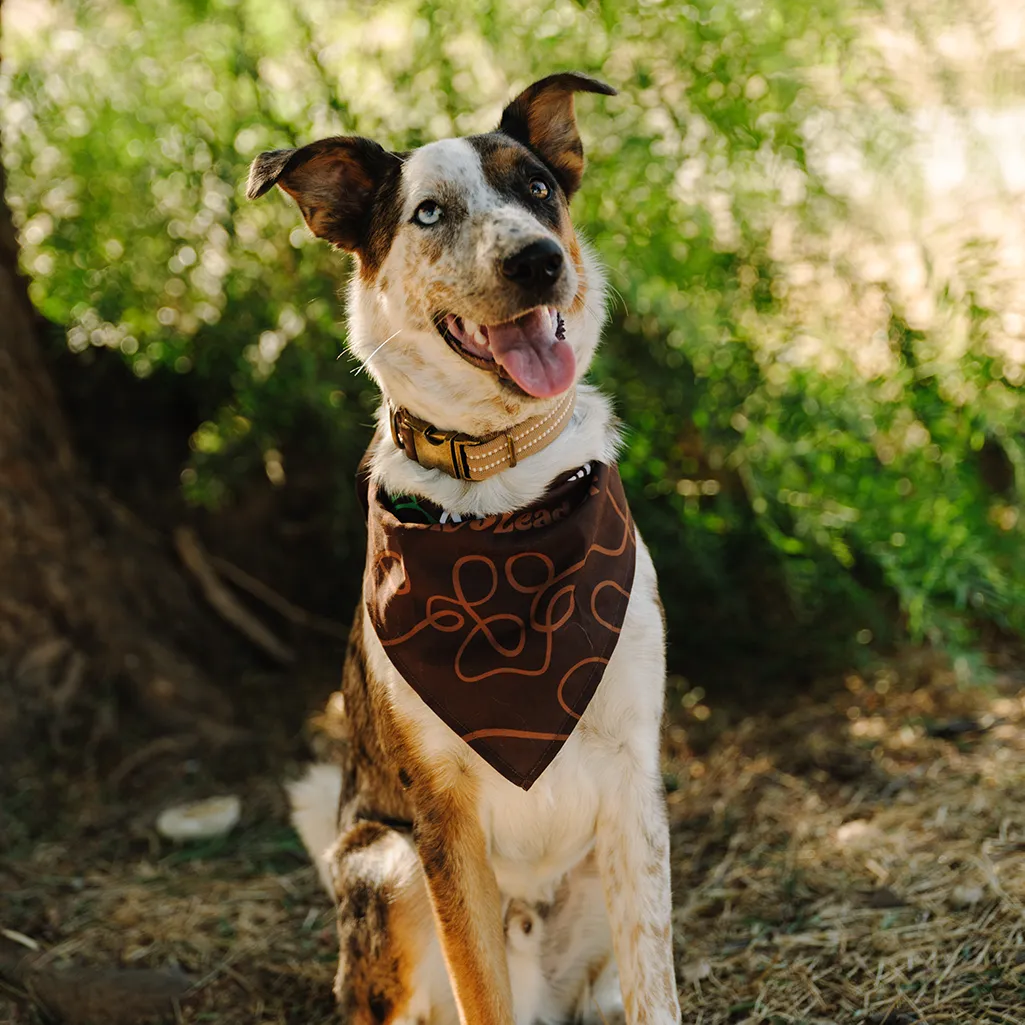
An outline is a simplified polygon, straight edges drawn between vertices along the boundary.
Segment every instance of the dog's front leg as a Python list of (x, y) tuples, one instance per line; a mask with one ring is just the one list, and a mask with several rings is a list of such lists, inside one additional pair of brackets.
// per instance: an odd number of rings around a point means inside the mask
[(476, 808), (475, 789), (463, 773), (457, 780), (436, 778), (414, 789), (416, 812), (416, 842), (425, 874), (446, 963), (463, 1025), (513, 1025), (512, 1002), (499, 891)]
[(603, 804), (597, 825), (596, 856), (610, 919), (613, 947), (619, 970), (627, 1025), (676, 1025), (681, 1020), (672, 951), (669, 833), (661, 781), (639, 767), (621, 776), (619, 788)]

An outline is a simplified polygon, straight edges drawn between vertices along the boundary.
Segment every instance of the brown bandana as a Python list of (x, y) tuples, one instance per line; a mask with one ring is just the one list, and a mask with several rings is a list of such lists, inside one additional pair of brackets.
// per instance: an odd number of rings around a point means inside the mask
[(619, 637), (634, 576), (636, 549), (633, 525), (617, 468), (595, 463), (556, 481), (537, 504), (513, 513), (460, 522), (420, 499), (383, 495), (363, 477), (369, 534), (364, 596), (375, 630), (391, 662), (431, 709), (490, 764), (512, 782), (528, 790), (556, 755), (594, 695)]

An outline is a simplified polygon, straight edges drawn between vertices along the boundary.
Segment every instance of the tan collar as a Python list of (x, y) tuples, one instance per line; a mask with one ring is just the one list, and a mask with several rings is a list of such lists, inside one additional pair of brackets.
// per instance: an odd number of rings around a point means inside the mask
[(506, 469), (516, 466), (519, 460), (542, 450), (557, 438), (570, 420), (575, 404), (575, 389), (571, 388), (559, 403), (548, 412), (531, 417), (508, 430), (485, 438), (477, 438), (457, 432), (439, 430), (401, 408), (392, 411), (390, 417), (391, 431), (394, 442), (408, 457), (426, 468), (436, 468), (459, 480), (482, 481)]

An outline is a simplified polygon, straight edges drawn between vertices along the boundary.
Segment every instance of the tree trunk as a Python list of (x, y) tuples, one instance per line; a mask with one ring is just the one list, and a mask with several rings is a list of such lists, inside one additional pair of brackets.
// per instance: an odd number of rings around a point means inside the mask
[(18, 272), (16, 236), (4, 195), (5, 181), (0, 163), (0, 690), (9, 699), (0, 701), (0, 751), (9, 766), (11, 751), (58, 736), (69, 717), (95, 731), (112, 725), (113, 696), (126, 682), (147, 711), (172, 728), (200, 728), (208, 734), (226, 732), (231, 706), (182, 652), (202, 650), (213, 628), (179, 570), (166, 539), (156, 537), (90, 483), (77, 460), (42, 351), (43, 324), (29, 301), (25, 279)]

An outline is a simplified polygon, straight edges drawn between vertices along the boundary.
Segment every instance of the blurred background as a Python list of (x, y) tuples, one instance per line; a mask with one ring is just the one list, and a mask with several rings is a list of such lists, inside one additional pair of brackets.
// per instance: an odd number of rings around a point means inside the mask
[[(239, 186), (257, 152), (342, 133), (365, 134), (395, 149), (490, 128), (517, 89), (556, 68), (578, 68), (617, 85), (620, 97), (579, 104), (590, 169), (574, 215), (611, 272), (610, 325), (591, 379), (611, 391), (630, 432), (621, 469), (660, 568), (676, 669), (745, 650), (792, 676), (836, 646), (870, 646), (904, 636), (970, 654), (987, 626), (1018, 634), (1025, 625), (1025, 570), (1016, 476), (1023, 468), (1021, 387), (1025, 380), (1022, 195), (1025, 190), (1025, 14), (1016, 3), (802, 2), (594, 4), (328, 3), (5, 0), (0, 103), (8, 192), (34, 305), (59, 331), (78, 404), (71, 418), (114, 489), (179, 489), (186, 504), (247, 520), (256, 501), (276, 509), (234, 555), (259, 567), (261, 546), (280, 543), (294, 571), (289, 596), (340, 617), (354, 597), (364, 534), (350, 484), (377, 395), (344, 352), (344, 259), (310, 236), (284, 197), (247, 205)], [(316, 531), (302, 558), (276, 532)]]
[[(124, 422), (96, 422), (129, 397), (109, 394), (81, 427), (123, 487), (179, 485), (187, 504), (242, 515), (261, 491), (323, 531), (296, 575), (293, 596), (339, 616), (354, 597), (364, 533), (350, 486), (377, 394), (347, 356), (341, 299), (347, 261), (310, 236), (287, 200), (245, 204), (239, 185), (256, 153), (333, 134), (363, 133), (395, 149), (492, 127), (513, 92), (555, 68), (578, 68), (617, 85), (618, 99), (580, 102), (590, 168), (574, 216), (611, 271), (610, 325), (592, 379), (612, 392), (630, 432), (622, 471), (661, 570), (676, 667), (732, 649), (776, 649), (792, 675), (823, 645), (886, 642), (901, 634), (969, 652), (986, 624), (1017, 632), (1025, 625), (1025, 560), (1017, 495), (1025, 373), (1022, 194), (1025, 189), (1025, 13), (1016, 4), (854, 3), (586, 4), (330, 3), (5, 0), (2, 94), (3, 159), (31, 297), (81, 368), (80, 402), (89, 405), (97, 364), (116, 356), (144, 386), (143, 434)], [(152, 401), (175, 401), (175, 422), (163, 422)], [(174, 451), (152, 451), (148, 430), (160, 431)]]
[[(2, 0), (0, 138), (8, 204), (54, 406), (22, 409), (62, 428), (85, 523), (74, 529), (120, 560), (79, 576), (57, 616), (51, 600), (30, 645), (23, 630), (0, 654), (48, 725), (30, 733), (54, 752), (53, 733), (109, 773), (167, 729), (194, 729), (182, 707), (201, 708), (208, 733), (224, 721), (262, 729), (260, 751), (303, 752), (303, 720), (331, 692), (362, 570), (364, 531), (352, 484), (378, 395), (346, 353), (342, 287), (349, 263), (307, 232), (294, 206), (278, 193), (251, 205), (242, 196), (248, 162), (259, 152), (337, 134), (365, 134), (394, 149), (494, 127), (505, 103), (524, 85), (557, 69), (578, 69), (614, 84), (619, 96), (577, 102), (588, 166), (573, 216), (610, 271), (609, 325), (590, 378), (611, 392), (629, 433), (620, 468), (639, 524), (656, 557), (669, 624), (672, 716), (680, 749), (699, 749), (746, 712), (819, 687), (849, 697), (909, 656), (942, 665), (956, 688), (986, 686), (1018, 665), (1025, 620), (1025, 554), (1021, 495), (1025, 459), (1025, 10), (1018, 0), (696, 0), (692, 3), (546, 0), (468, 5), (462, 0)], [(104, 631), (124, 614), (161, 639), (158, 657)], [(0, 465), (0, 491), (23, 485)], [(7, 401), (28, 393), (9, 375)], [(25, 807), (42, 791), (22, 781)], [(173, 679), (173, 702), (152, 682)], [(148, 726), (127, 729), (137, 706)], [(241, 762), (267, 767), (252, 747)]]

